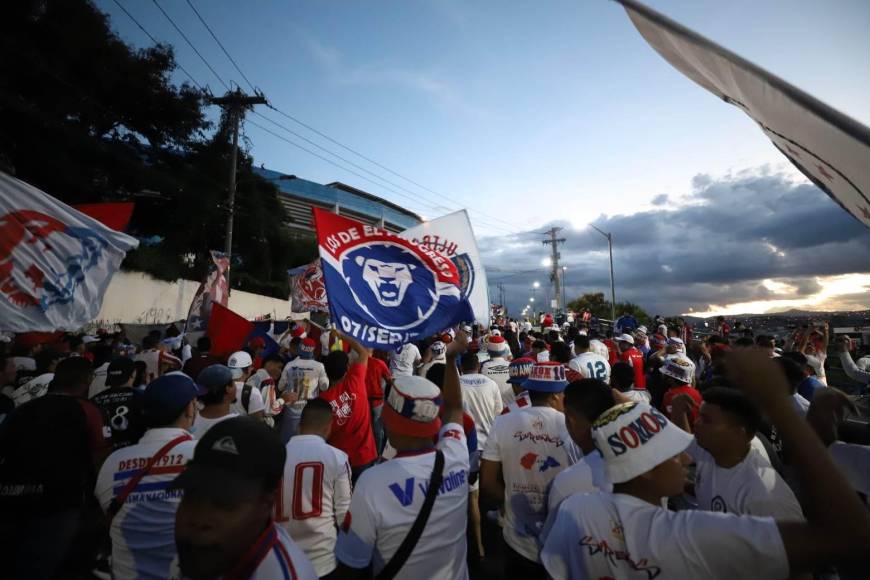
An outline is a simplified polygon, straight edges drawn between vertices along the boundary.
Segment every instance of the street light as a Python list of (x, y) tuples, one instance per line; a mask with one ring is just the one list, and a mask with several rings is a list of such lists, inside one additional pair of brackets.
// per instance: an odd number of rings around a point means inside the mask
[(567, 303), (566, 282), (565, 280), (567, 268), (566, 266), (561, 266), (562, 274), (562, 301), (563, 307), (567, 317)]
[(614, 277), (613, 262), (612, 239), (612, 234), (604, 232), (593, 224), (588, 225), (607, 239), (609, 248), (610, 264), (611, 301), (611, 315), (612, 319), (611, 324), (615, 323), (615, 306), (616, 302), (615, 297), (615, 290)]

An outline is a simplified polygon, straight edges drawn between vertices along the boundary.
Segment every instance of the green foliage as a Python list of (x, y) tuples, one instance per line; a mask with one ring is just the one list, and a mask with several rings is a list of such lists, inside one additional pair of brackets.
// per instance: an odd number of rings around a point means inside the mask
[[(139, 237), (157, 236), (163, 240), (153, 248), (144, 246), (128, 255), (123, 267), (145, 271), (163, 280), (202, 278), (209, 261), (209, 250), (223, 250), (230, 157), (229, 127), (225, 117), (214, 128), (206, 118), (207, 95), (191, 85), (173, 86), (170, 77), (176, 65), (171, 46), (161, 45), (135, 51), (112, 33), (106, 17), (89, 2), (58, 0), (21, 0), (6, 7), (0, 45), (5, 56), (0, 62), (0, 167), (67, 203), (133, 200), (137, 204), (128, 232)], [(240, 150), (233, 245), (233, 287), (286, 298), (286, 270), (316, 257), (314, 242), (291, 240), (284, 224), (285, 218), (276, 187), (252, 173), (252, 158)], [(191, 265), (184, 260), (190, 253), (196, 257)]]
[[(599, 292), (597, 293), (586, 293), (572, 301), (569, 301), (568, 308), (573, 311), (580, 312), (587, 310), (594, 316), (598, 318), (610, 319), (611, 315), (611, 302), (605, 298), (603, 293)], [(631, 313), (640, 323), (645, 324), (650, 322), (651, 318), (639, 305), (629, 302), (617, 302), (615, 312), (617, 317), (626, 312)]]

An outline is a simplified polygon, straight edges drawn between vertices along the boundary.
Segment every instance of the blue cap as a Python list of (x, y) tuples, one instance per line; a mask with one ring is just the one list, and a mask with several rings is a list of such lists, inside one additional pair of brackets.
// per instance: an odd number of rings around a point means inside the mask
[(159, 377), (147, 385), (144, 393), (143, 406), (145, 414), (149, 419), (170, 420), (178, 416), (187, 405), (198, 396), (205, 393), (191, 378), (183, 374), (179, 373), (166, 375)]
[(232, 370), (227, 366), (220, 364), (214, 364), (205, 368), (201, 371), (196, 379), (200, 386), (207, 391), (213, 391), (225, 387), (229, 384), (234, 381)]

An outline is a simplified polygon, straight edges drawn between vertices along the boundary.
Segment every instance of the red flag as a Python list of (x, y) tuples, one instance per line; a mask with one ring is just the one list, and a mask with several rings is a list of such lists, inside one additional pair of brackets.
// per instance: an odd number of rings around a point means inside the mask
[(124, 231), (127, 227), (131, 218), (135, 205), (133, 202), (122, 202), (120, 203), (104, 203), (82, 204), (72, 206), (77, 210), (95, 219), (108, 227), (117, 231)]
[(212, 310), (206, 335), (211, 339), (212, 346), (210, 353), (219, 358), (226, 358), (232, 353), (242, 349), (248, 337), (254, 329), (255, 325), (243, 317), (215, 301), (212, 305)]

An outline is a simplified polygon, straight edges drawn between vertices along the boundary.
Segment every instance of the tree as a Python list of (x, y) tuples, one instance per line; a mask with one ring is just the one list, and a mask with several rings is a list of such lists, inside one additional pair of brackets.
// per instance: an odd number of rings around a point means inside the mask
[[(173, 85), (170, 77), (176, 66), (172, 47), (160, 44), (140, 50), (132, 49), (111, 31), (107, 17), (87, 1), (49, 0), (25, 0), (9, 3), (4, 12), (4, 34), (0, 36), (4, 57), (0, 62), (0, 167), (69, 204), (133, 199), (137, 202), (128, 233), (157, 242), (129, 253), (122, 267), (143, 270), (161, 279), (200, 279), (207, 264), (209, 249), (223, 249), (230, 147), (225, 117), (214, 127), (205, 117), (208, 95), (190, 84)], [(251, 156), (244, 149), (239, 156), (236, 218), (234, 232), (233, 287), (283, 297), (287, 297), (286, 269), (312, 259), (317, 253), (313, 243), (295, 244), (284, 227), (285, 216), (275, 186), (253, 173)]]
[[(596, 318), (610, 319), (611, 315), (611, 302), (605, 298), (603, 293), (600, 292), (596, 293), (585, 293), (578, 298), (568, 303), (568, 308), (573, 311), (578, 312), (588, 311)], [(631, 313), (641, 323), (649, 323), (651, 318), (639, 305), (629, 302), (617, 302), (615, 310), (617, 317), (626, 312)]]

